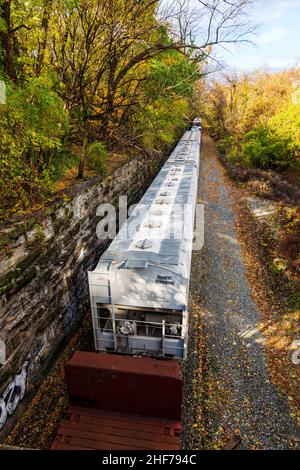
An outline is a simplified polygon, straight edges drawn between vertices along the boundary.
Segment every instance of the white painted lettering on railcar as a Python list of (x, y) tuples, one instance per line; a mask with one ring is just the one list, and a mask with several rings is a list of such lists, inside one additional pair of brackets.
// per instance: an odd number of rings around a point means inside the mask
[(170, 285), (174, 285), (174, 281), (172, 277), (173, 276), (161, 275), (157, 275), (156, 281), (154, 282), (161, 284)]

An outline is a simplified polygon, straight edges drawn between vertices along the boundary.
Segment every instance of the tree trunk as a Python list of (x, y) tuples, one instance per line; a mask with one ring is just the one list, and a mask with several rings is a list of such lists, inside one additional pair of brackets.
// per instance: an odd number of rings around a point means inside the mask
[(41, 72), (43, 66), (45, 54), (47, 43), (48, 32), (50, 13), (51, 6), (49, 0), (44, 0), (44, 8), (42, 21), (41, 26), (42, 31), (43, 35), (41, 42), (39, 40), (39, 44), (37, 60), (35, 70), (36, 76), (39, 76)]
[(0, 36), (3, 50), (4, 54), (4, 66), (6, 74), (10, 79), (16, 82), (17, 79), (14, 67), (14, 59), (12, 38), (11, 31), (11, 0), (4, 0), (0, 8), (0, 15), (3, 20), (5, 27), (3, 31), (1, 31)]
[(84, 176), (85, 164), (87, 147), (88, 143), (88, 135), (87, 122), (85, 122), (83, 128), (83, 136), (82, 149), (81, 156), (78, 168), (78, 172), (77, 179), (82, 179)]

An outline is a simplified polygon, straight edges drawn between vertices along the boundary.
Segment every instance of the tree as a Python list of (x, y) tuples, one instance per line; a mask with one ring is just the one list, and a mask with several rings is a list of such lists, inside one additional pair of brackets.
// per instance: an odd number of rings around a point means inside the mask
[(66, 133), (68, 126), (68, 117), (63, 108), (63, 101), (40, 79), (33, 79), (21, 87), (7, 85), (7, 104), (0, 107), (0, 125), (1, 129), (0, 142), (0, 201), (3, 208), (13, 207), (20, 210), (26, 208), (32, 203), (42, 200), (44, 196), (51, 192), (51, 179), (48, 174), (51, 162), (51, 156), (60, 149), (62, 136)]
[[(18, 198), (26, 204), (45, 195), (59, 173), (57, 160), (61, 155), (60, 148), (68, 141), (68, 152), (73, 152), (69, 162), (78, 160), (78, 178), (84, 177), (85, 166), (92, 163), (87, 160), (89, 145), (100, 141), (108, 151), (121, 148), (123, 152), (144, 151), (150, 155), (160, 153), (170, 145), (195, 111), (195, 88), (201, 89), (197, 82), (206, 72), (210, 59), (216, 61), (214, 50), (216, 45), (245, 39), (244, 33), (250, 32), (243, 17), (250, 1), (232, 0), (210, 0), (206, 2), (182, 0), (104, 0), (26, 0), (26, 9), (20, 0), (0, 0), (0, 78), (6, 82), (9, 91), (7, 108), (1, 111), (0, 159), (7, 171), (1, 173), (2, 195), (6, 208)], [(7, 192), (7, 174), (11, 175), (11, 192)], [(70, 126), (63, 124), (65, 120), (70, 122)], [(65, 162), (59, 163), (63, 170)], [(93, 153), (93, 168), (96, 161)]]
[(12, 81), (16, 81), (16, 74), (14, 61), (13, 38), (13, 33), (11, 17), (11, 0), (1, 0), (0, 7), (0, 36), (3, 55), (4, 72)]
[[(248, 1), (227, 2), (223, 1), (200, 2), (200, 10), (194, 9), (188, 14), (189, 2), (176, 2), (172, 4), (175, 14), (170, 12), (170, 5), (161, 8), (161, 2), (150, 0), (134, 1), (111, 0), (106, 2), (99, 0), (84, 0), (86, 1), (64, 2), (64, 7), (57, 11), (57, 19), (58, 29), (53, 36), (52, 43), (54, 54), (53, 64), (60, 78), (58, 92), (68, 104), (71, 114), (81, 129), (82, 141), (82, 149), (78, 177), (83, 178), (87, 146), (90, 138), (91, 123), (97, 123), (98, 131), (97, 137), (112, 139), (120, 122), (124, 122), (133, 107), (137, 106), (139, 91), (143, 82), (147, 78), (149, 71), (148, 65), (154, 58), (167, 51), (177, 51), (196, 63), (208, 57), (213, 44), (241, 39), (242, 33), (237, 37), (231, 34), (242, 11), (248, 5)], [(210, 19), (207, 32), (201, 45), (195, 44), (192, 29), (197, 19), (206, 17), (208, 11)], [(178, 35), (177, 31), (178, 21), (180, 26)]]
[(42, 11), (43, 11), (41, 21), (41, 26), (40, 31), (38, 37), (38, 46), (35, 65), (34, 66), (34, 71), (36, 76), (39, 76), (42, 70), (44, 63), (47, 46), (49, 31), (50, 16), (51, 16), (53, 6), (53, 2), (50, 0), (43, 0)]
[(235, 76), (225, 76), (221, 82), (214, 82), (206, 95), (206, 115), (213, 131), (220, 140), (218, 147), (230, 159), (234, 158), (243, 164), (265, 169), (279, 170), (289, 168), (299, 167), (300, 145), (300, 121), (299, 104), (293, 103), (294, 85), (299, 79), (300, 73), (299, 68), (288, 71), (271, 73), (266, 70), (261, 70), (246, 74), (239, 79)]

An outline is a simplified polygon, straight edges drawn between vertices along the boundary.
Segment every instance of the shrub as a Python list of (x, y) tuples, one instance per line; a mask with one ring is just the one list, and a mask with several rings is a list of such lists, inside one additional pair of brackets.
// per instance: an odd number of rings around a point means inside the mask
[(232, 135), (231, 136), (227, 135), (220, 140), (219, 141), (216, 145), (218, 153), (223, 157), (229, 162), (233, 163), (237, 163), (240, 159), (240, 153), (238, 143), (236, 137)]
[(290, 266), (294, 271), (299, 271), (300, 267), (300, 212), (299, 208), (284, 207), (280, 207), (277, 213), (277, 222), (279, 225), (281, 234), (280, 239), (279, 248), (279, 252), (282, 257), (289, 260)]
[(291, 310), (300, 310), (300, 292), (297, 292), (289, 296), (286, 302), (287, 307)]
[(108, 153), (104, 145), (101, 141), (97, 141), (91, 144), (90, 144), (87, 150), (87, 161), (89, 169), (96, 171), (104, 175), (107, 173), (107, 168), (106, 164), (108, 155)]
[(290, 103), (285, 106), (269, 120), (269, 125), (274, 132), (278, 138), (283, 139), (288, 142), (288, 148), (290, 155), (292, 158), (292, 165), (299, 168), (300, 148), (300, 105), (298, 104)]
[(213, 135), (220, 139), (218, 150), (229, 162), (245, 167), (271, 170), (300, 169), (300, 104), (293, 99), (296, 92), (294, 85), (299, 79), (300, 68), (296, 68), (291, 70), (277, 73), (270, 73), (263, 70), (247, 74), (239, 78), (235, 76), (225, 76), (222, 81), (212, 83), (207, 93), (203, 95), (203, 105), (206, 118), (210, 125)]
[(286, 271), (288, 264), (287, 260), (286, 260), (282, 258), (275, 258), (272, 262), (270, 267), (272, 271), (273, 272), (277, 274), (284, 273), (282, 272)]
[(226, 155), (231, 149), (233, 142), (233, 137), (231, 136), (227, 136), (223, 138), (219, 140), (219, 141), (216, 145), (218, 153), (223, 156), (227, 156)]
[(285, 169), (291, 166), (293, 161), (293, 156), (289, 150), (289, 144), (288, 140), (281, 139), (267, 127), (263, 126), (258, 126), (246, 134), (242, 147), (242, 155), (246, 164), (264, 169), (274, 169), (278, 168)]
[(52, 181), (58, 181), (69, 169), (73, 168), (78, 165), (79, 157), (71, 152), (67, 147), (62, 147), (56, 154), (53, 158), (50, 164), (50, 172)]
[(68, 129), (68, 117), (64, 109), (62, 100), (52, 91), (50, 86), (41, 79), (33, 79), (22, 86), (17, 87), (7, 83), (7, 103), (0, 108), (0, 213), (0, 217), (7, 209), (15, 212), (26, 209), (34, 202), (41, 202), (43, 198), (53, 191), (50, 164), (53, 155), (57, 153), (61, 146), (61, 139)]
[(250, 180), (247, 184), (247, 188), (253, 193), (258, 196), (266, 198), (270, 198), (272, 195), (272, 189), (269, 182), (257, 179), (252, 179), (254, 180)]

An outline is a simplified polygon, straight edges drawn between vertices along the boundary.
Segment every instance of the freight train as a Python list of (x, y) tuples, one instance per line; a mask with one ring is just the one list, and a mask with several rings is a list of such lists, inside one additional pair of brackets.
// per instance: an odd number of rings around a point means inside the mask
[(186, 358), (188, 335), (188, 298), (200, 154), (201, 122), (197, 117), (189, 131), (185, 132), (178, 144), (139, 203), (133, 210), (115, 238), (100, 259), (94, 271), (88, 273), (92, 318), (96, 353), (77, 351), (66, 365), (65, 374), (70, 403), (68, 411), (60, 426), (51, 448), (55, 450), (89, 450), (178, 450), (180, 446), (182, 391), (182, 377), (181, 362)]
[(94, 271), (88, 273), (90, 297), (96, 351), (111, 352), (154, 357), (184, 359), (186, 357), (188, 334), (188, 299), (194, 223), (200, 153), (200, 120), (195, 118), (192, 128), (185, 133), (164, 165), (107, 250), (101, 257)]

